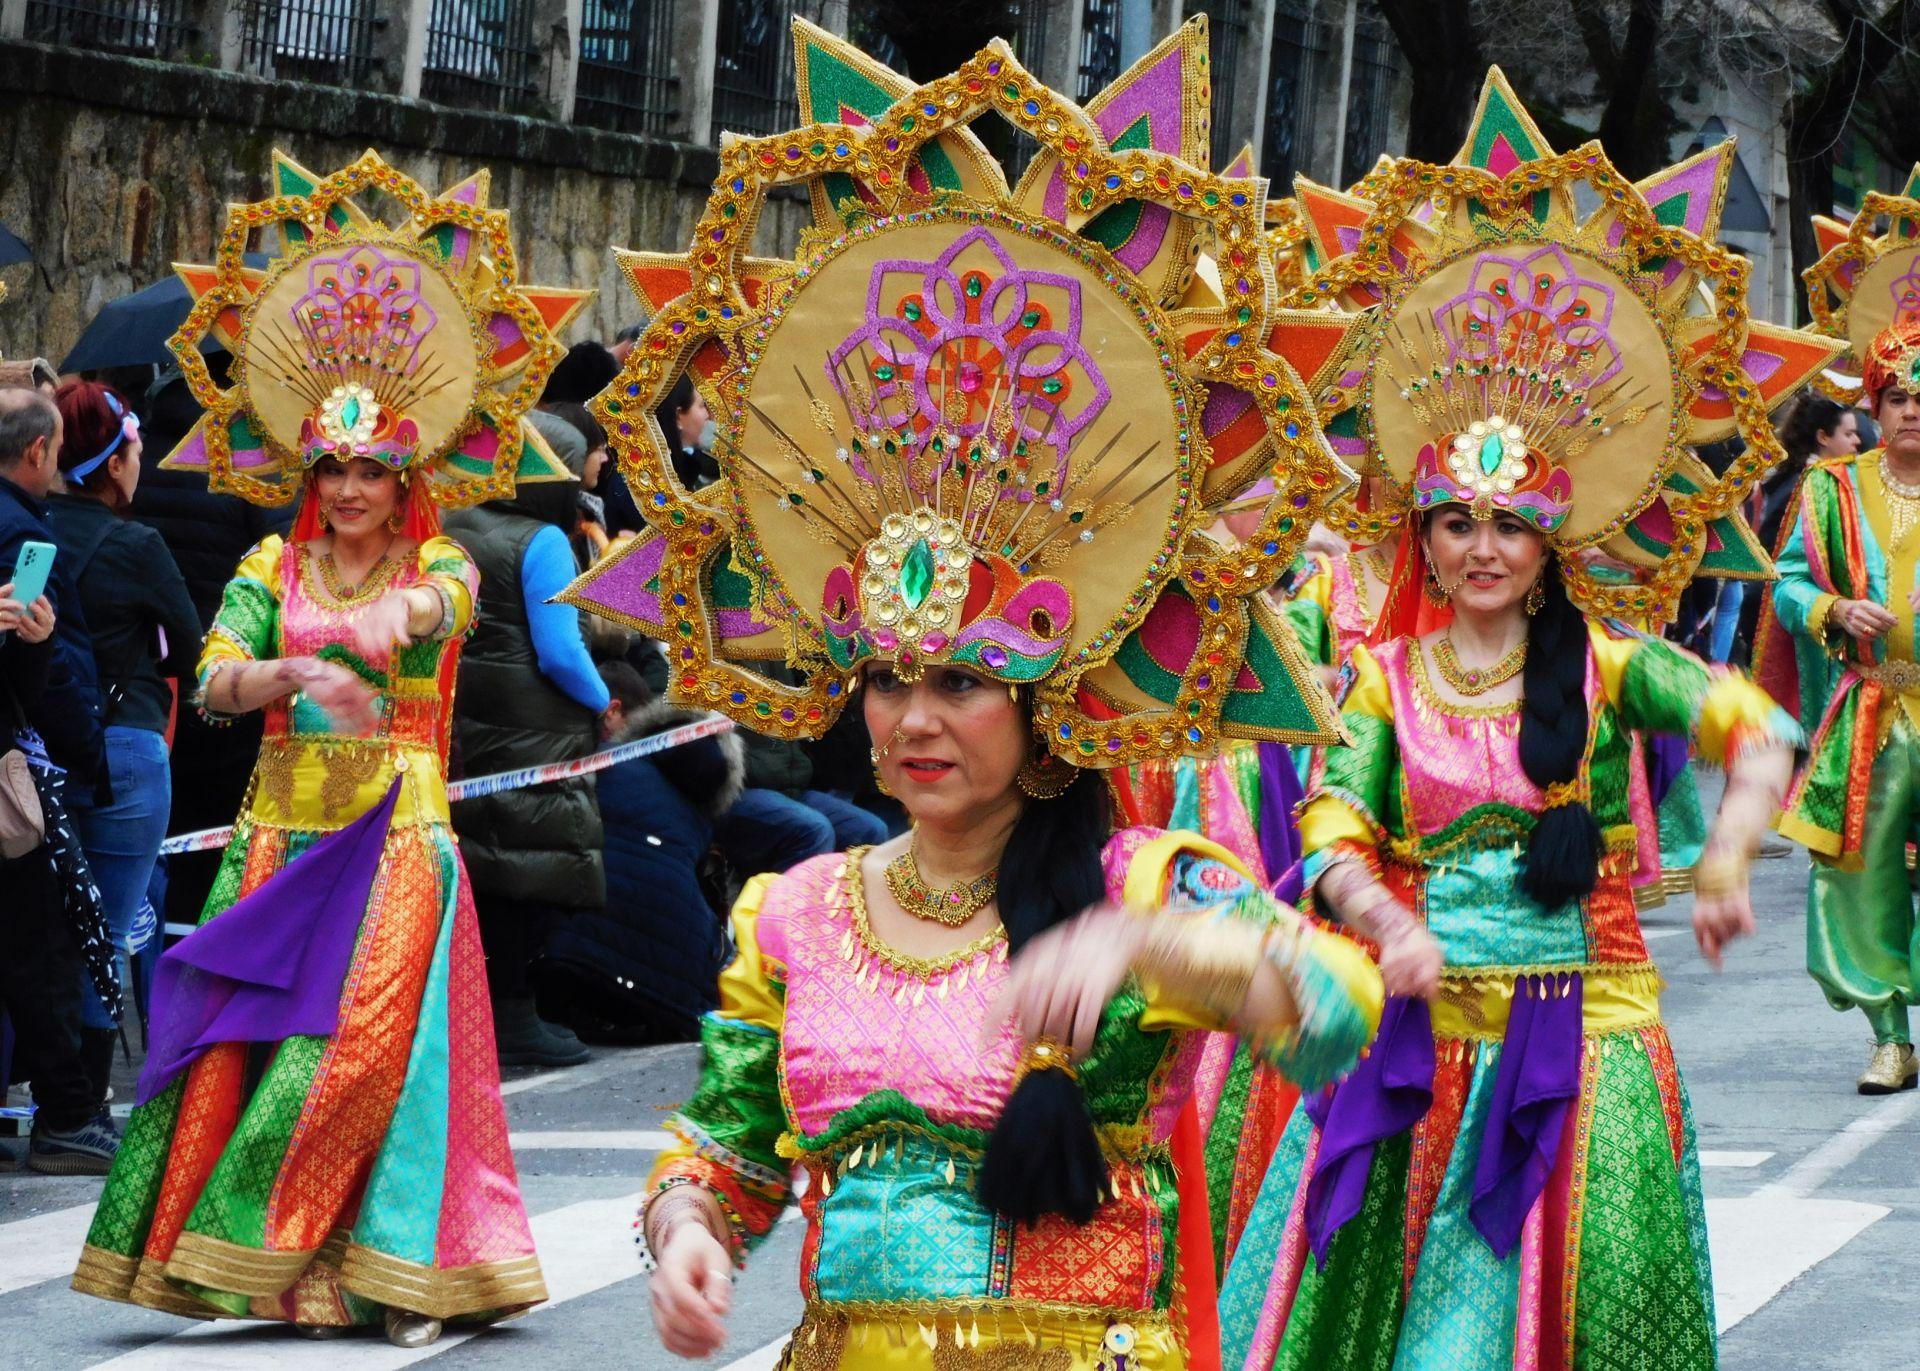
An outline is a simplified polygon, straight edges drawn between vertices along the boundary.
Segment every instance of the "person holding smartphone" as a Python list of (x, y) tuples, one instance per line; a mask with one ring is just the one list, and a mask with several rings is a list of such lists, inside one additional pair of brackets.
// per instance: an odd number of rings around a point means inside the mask
[(11, 1018), (18, 1040), (13, 1064), (16, 1077), (31, 1081), (36, 1112), (26, 1163), (34, 1170), (62, 1174), (106, 1174), (119, 1140), (90, 1086), (79, 1049), (83, 967), (95, 995), (117, 1004), (118, 991), (96, 901), (86, 900), (92, 884), (68, 879), (60, 863), (79, 857), (64, 815), (56, 766), (66, 757), (55, 741), (64, 733), (47, 722), (71, 721), (77, 702), (60, 694), (62, 682), (72, 679), (56, 633), (67, 608), (58, 572), (32, 600), (15, 599), (15, 570), (29, 544), (52, 544), (43, 501), (52, 480), (63, 431), (59, 411), (49, 399), (33, 390), (0, 387), (0, 635), (0, 754), (20, 750), (30, 764), (45, 816), (49, 841), (13, 860), (0, 861), (0, 888), (7, 892), (7, 915), (0, 919), (0, 1005)]

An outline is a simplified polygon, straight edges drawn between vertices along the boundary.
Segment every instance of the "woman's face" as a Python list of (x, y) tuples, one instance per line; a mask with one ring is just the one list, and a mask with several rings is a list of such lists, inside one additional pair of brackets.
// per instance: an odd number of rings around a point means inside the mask
[(683, 447), (695, 447), (711, 413), (703, 399), (696, 390), (689, 406), (676, 412), (676, 424), (681, 442)]
[(604, 445), (595, 448), (587, 454), (582, 477), (582, 488), (592, 491), (597, 489), (602, 475), (609, 459), (608, 449)]
[(1006, 686), (961, 667), (932, 667), (914, 684), (907, 684), (888, 666), (869, 668), (863, 695), (864, 715), (879, 758), (880, 777), (915, 822), (941, 826), (961, 825), (1015, 798), (1015, 778), (1031, 747), (1029, 724)]
[(107, 494), (107, 503), (116, 508), (124, 508), (131, 504), (141, 475), (142, 440), (136, 435), (124, 440), (119, 450), (108, 461), (106, 469), (112, 489)]
[(1833, 430), (1816, 432), (1816, 446), (1820, 457), (1851, 456), (1858, 452), (1860, 437), (1856, 416), (1853, 410), (1842, 410)]
[(335, 458), (322, 458), (314, 467), (314, 491), (328, 525), (337, 535), (349, 538), (369, 536), (383, 529), (399, 507), (403, 489), (397, 472), (372, 458), (355, 458), (348, 463)]
[(1520, 604), (1543, 572), (1546, 549), (1544, 536), (1517, 516), (1503, 514), (1481, 521), (1459, 506), (1447, 506), (1428, 520), (1426, 537), (1429, 560), (1441, 584), (1450, 590), (1455, 611), (1492, 616)]

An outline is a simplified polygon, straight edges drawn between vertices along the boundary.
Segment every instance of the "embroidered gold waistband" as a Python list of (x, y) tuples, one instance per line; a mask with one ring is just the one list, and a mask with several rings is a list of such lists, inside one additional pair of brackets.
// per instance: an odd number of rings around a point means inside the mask
[(263, 744), (255, 772), (250, 812), (255, 821), (279, 827), (332, 830), (351, 822), (378, 803), (397, 776), (405, 778), (393, 817), (394, 826), (449, 822), (444, 780), (436, 751), (380, 739), (360, 740), (328, 737), (322, 739), (268, 738)]
[(1573, 973), (1580, 974), (1583, 1034), (1591, 1036), (1616, 1033), (1660, 1022), (1659, 994), (1663, 981), (1651, 963), (1626, 966), (1467, 970), (1443, 976), (1440, 998), (1431, 1006), (1434, 1032), (1439, 1038), (1495, 1040), (1504, 1038), (1515, 1000), (1520, 996), (1565, 997), (1573, 992)]
[(1898, 659), (1894, 659), (1882, 663), (1857, 665), (1853, 669), (1859, 676), (1903, 695), (1920, 696), (1920, 663)]

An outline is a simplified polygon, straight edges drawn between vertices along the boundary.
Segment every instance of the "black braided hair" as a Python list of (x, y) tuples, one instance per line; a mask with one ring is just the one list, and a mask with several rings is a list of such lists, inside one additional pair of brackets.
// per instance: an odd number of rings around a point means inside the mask
[[(1565, 592), (1556, 563), (1549, 554), (1542, 567), (1543, 604), (1529, 622), (1527, 654), (1523, 677), (1524, 699), (1518, 743), (1519, 760), (1526, 775), (1541, 789), (1576, 780), (1586, 748), (1589, 718), (1586, 694), (1587, 622)], [(1552, 908), (1590, 895), (1596, 886), (1603, 837), (1588, 803), (1576, 801), (1548, 807), (1535, 827), (1526, 851), (1520, 889), (1543, 907)]]
[[(1092, 1219), (1109, 1176), (1080, 1084), (1059, 1070), (1031, 1071), (1012, 1092), (990, 1137), (975, 1188), (985, 1206), (1017, 1222), (1031, 1224), (1054, 1212), (1082, 1225)], [(998, 901), (1011, 953), (1016, 953), (1031, 939), (1099, 902), (1106, 892), (1100, 857), (1111, 826), (1105, 779), (1096, 771), (1079, 770), (1066, 790), (1053, 799), (1028, 801), (1014, 827), (998, 866)]]

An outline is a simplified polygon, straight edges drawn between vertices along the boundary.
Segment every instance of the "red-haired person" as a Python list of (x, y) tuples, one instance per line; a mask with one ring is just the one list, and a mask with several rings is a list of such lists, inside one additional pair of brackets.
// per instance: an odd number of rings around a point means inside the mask
[[(176, 563), (158, 532), (125, 516), (141, 474), (143, 447), (138, 419), (122, 396), (99, 382), (73, 381), (61, 386), (54, 397), (63, 422), (58, 464), (65, 490), (49, 496), (49, 518), (68, 578), (78, 589), (100, 683), (110, 797), (89, 805), (84, 794), (72, 797), (73, 820), (100, 894), (103, 914), (116, 954), (124, 952), (170, 818), (171, 785), (165, 736), (174, 702), (168, 678), (192, 678), (201, 638), (201, 623)], [(82, 996), (82, 1045), (91, 1090), (104, 1103), (117, 1027), (99, 996), (89, 990)]]

